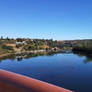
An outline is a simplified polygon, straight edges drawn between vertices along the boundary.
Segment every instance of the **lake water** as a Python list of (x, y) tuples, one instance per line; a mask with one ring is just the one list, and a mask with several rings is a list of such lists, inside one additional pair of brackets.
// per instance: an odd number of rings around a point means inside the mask
[(72, 90), (76, 92), (92, 92), (92, 57), (90, 56), (86, 56), (83, 54), (64, 53), (60, 53), (58, 54), (51, 55), (45, 56), (41, 56), (31, 57), (23, 59), (18, 59), (14, 58), (8, 59), (2, 59), (0, 62), (0, 69), (2, 69), (10, 71), (21, 74), (34, 78), (50, 83)]

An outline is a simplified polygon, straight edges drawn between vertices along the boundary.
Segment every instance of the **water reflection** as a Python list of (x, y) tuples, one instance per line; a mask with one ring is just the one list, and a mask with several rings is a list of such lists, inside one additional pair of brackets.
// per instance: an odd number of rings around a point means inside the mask
[(92, 54), (82, 53), (84, 52), (76, 52), (78, 51), (74, 52), (72, 52), (80, 57), (84, 57), (85, 55), (86, 59), (84, 59), (84, 63), (86, 64), (90, 62), (92, 62)]
[(9, 60), (13, 61), (16, 57), (16, 55), (12, 54), (14, 55), (10, 55), (0, 58), (0, 64), (2, 61), (3, 60), (11, 59)]
[(39, 53), (32, 53), (28, 54), (24, 55), (26, 54), (20, 54), (22, 55), (19, 54), (15, 55), (15, 54), (4, 57), (0, 58), (0, 64), (3, 60), (7, 60), (8, 59), (12, 61), (16, 59), (18, 59), (16, 60), (20, 62), (24, 59), (27, 59), (39, 56), (45, 56), (43, 55), (48, 56), (53, 56), (53, 55), (57, 53), (55, 52), (41, 52)]
[[(24, 55), (12, 55), (1, 59), (1, 61), (0, 68), (6, 70), (21, 74), (27, 76), (47, 82), (62, 87), (72, 90), (74, 90), (74, 92), (92, 92), (92, 86), (91, 88), (92, 82), (91, 83), (92, 77), (92, 63), (89, 63), (90, 62), (92, 61), (92, 55), (87, 55), (89, 54), (75, 52), (73, 53), (60, 53), (58, 54), (50, 52), (48, 53), (39, 53)], [(42, 56), (40, 57), (39, 57), (36, 56)], [(38, 58), (32, 58), (35, 57), (36, 57)], [(89, 64), (87, 64), (88, 62)], [(8, 60), (5, 60), (6, 59)], [(9, 60), (10, 59), (12, 60)]]
[[(16, 59), (18, 59), (16, 60), (20, 62), (24, 59), (27, 59), (39, 56), (54, 56), (52, 55), (56, 54), (56, 52), (39, 52), (41, 53), (37, 53), (23, 54), (20, 55), (20, 54), (15, 55), (15, 54), (8, 56), (0, 58), (0, 64), (3, 60), (7, 60), (8, 59), (12, 61)], [(90, 62), (92, 62), (92, 54), (88, 54), (81, 52), (76, 52), (78, 51), (72, 53), (75, 54), (79, 56), (80, 57), (86, 57), (83, 62), (86, 64)], [(67, 53), (65, 54), (69, 54), (71, 53)], [(63, 54), (63, 53), (62, 52), (62, 54)]]

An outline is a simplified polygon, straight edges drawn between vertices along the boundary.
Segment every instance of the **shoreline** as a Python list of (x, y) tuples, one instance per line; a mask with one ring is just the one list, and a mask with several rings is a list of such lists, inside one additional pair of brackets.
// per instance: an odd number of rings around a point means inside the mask
[(12, 53), (8, 53), (2, 54), (1, 53), (0, 58), (7, 57), (11, 55), (24, 55), (31, 54), (34, 53), (32, 54), (45, 53), (50, 53), (48, 52), (57, 53), (61, 53), (59, 52), (65, 53), (66, 51), (59, 50), (55, 51), (49, 50), (50, 51), (42, 50), (33, 50), (29, 51), (24, 51)]

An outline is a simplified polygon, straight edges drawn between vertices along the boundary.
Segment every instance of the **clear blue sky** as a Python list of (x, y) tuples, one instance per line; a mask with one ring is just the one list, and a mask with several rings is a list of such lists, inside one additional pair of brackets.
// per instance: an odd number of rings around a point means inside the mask
[(24, 37), (29, 38), (27, 37), (34, 38), (51, 38), (59, 40), (74, 39), (83, 39), (92, 38), (92, 0), (0, 0), (0, 36), (9, 37)]

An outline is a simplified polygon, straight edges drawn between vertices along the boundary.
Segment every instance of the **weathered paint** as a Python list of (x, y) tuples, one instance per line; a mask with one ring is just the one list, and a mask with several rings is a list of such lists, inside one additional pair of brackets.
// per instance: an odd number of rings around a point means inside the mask
[(4, 70), (0, 70), (0, 92), (73, 92), (68, 90), (67, 90), (63, 88), (57, 86), (44, 82), (42, 82), (42, 81), (31, 78), (18, 74), (10, 72)]

